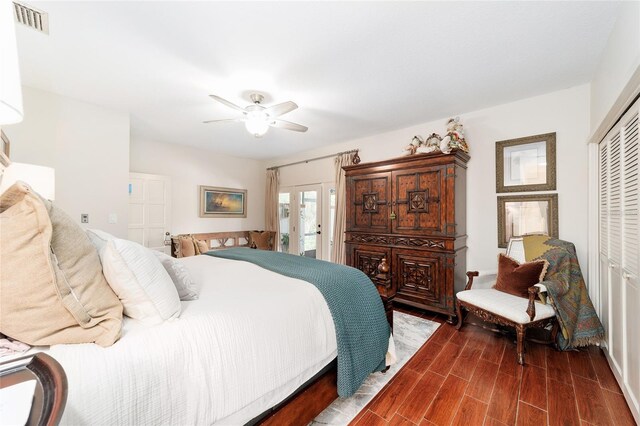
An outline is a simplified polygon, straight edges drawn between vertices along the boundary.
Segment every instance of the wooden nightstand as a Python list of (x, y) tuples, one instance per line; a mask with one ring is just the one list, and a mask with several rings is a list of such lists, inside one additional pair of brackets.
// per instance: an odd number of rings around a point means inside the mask
[(66, 402), (68, 388), (66, 375), (62, 367), (55, 359), (44, 353), (35, 354), (9, 360), (0, 363), (0, 389), (30, 380), (37, 380), (34, 397), (27, 425), (56, 425), (60, 422)]

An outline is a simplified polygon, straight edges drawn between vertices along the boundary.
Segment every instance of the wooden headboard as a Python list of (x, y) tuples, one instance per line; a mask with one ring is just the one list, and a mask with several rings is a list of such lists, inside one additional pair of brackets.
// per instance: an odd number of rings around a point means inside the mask
[[(205, 241), (208, 247), (212, 250), (219, 250), (237, 247), (251, 247), (250, 234), (251, 231), (236, 231), (232, 232), (223, 232), (205, 233), (185, 234), (175, 235), (171, 237), (172, 245), (171, 255), (174, 257), (182, 257), (181, 252), (181, 246), (179, 240), (182, 237), (192, 237), (201, 241)], [(275, 245), (275, 232), (271, 231), (262, 231), (271, 233), (269, 239), (270, 245), (270, 249), (273, 250)]]

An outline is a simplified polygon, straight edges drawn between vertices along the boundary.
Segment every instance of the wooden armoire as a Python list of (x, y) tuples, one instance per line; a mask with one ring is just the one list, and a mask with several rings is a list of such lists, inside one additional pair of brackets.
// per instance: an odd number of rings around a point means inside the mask
[(345, 166), (346, 180), (346, 264), (358, 268), (370, 277), (387, 303), (403, 304), (448, 315), (451, 323), (455, 318), (455, 292), (464, 289), (466, 274), (466, 169), (469, 156), (460, 150), (447, 154), (418, 154), (377, 162)]

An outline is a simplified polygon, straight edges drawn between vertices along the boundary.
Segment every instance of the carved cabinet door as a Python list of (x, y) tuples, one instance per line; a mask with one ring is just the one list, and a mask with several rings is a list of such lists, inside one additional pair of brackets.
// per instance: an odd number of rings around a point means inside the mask
[(390, 232), (391, 177), (391, 173), (387, 172), (347, 177), (346, 184), (347, 206), (347, 216), (346, 221), (347, 229), (353, 231), (381, 232), (386, 233)]
[(392, 232), (406, 234), (446, 234), (447, 202), (446, 197), (447, 193), (445, 180), (446, 172), (446, 166), (432, 166), (427, 167), (394, 171), (392, 175), (392, 188), (393, 198), (392, 207), (394, 219), (392, 223)]
[(449, 301), (447, 299), (448, 290), (445, 269), (446, 262), (444, 253), (421, 251), (416, 251), (409, 249), (393, 249), (393, 267), (396, 292), (396, 298), (415, 303), (428, 305), (433, 307), (446, 308)]
[(352, 266), (364, 272), (372, 281), (376, 286), (381, 296), (390, 297), (394, 294), (391, 284), (390, 273), (387, 279), (381, 278), (378, 272), (378, 267), (384, 257), (387, 259), (387, 264), (391, 264), (391, 249), (387, 247), (383, 247), (354, 244), (347, 244), (347, 264)]

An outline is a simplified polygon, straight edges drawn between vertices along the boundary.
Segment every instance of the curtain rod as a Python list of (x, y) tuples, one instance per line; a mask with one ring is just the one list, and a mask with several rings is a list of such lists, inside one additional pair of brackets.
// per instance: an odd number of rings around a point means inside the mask
[(306, 163), (313, 161), (334, 157), (344, 154), (355, 153), (359, 152), (359, 149), (352, 149), (354, 150), (350, 150), (336, 153), (337, 154), (332, 154), (313, 158), (290, 163), (278, 166), (273, 166), (266, 169), (268, 170), (273, 170), (294, 165)]

